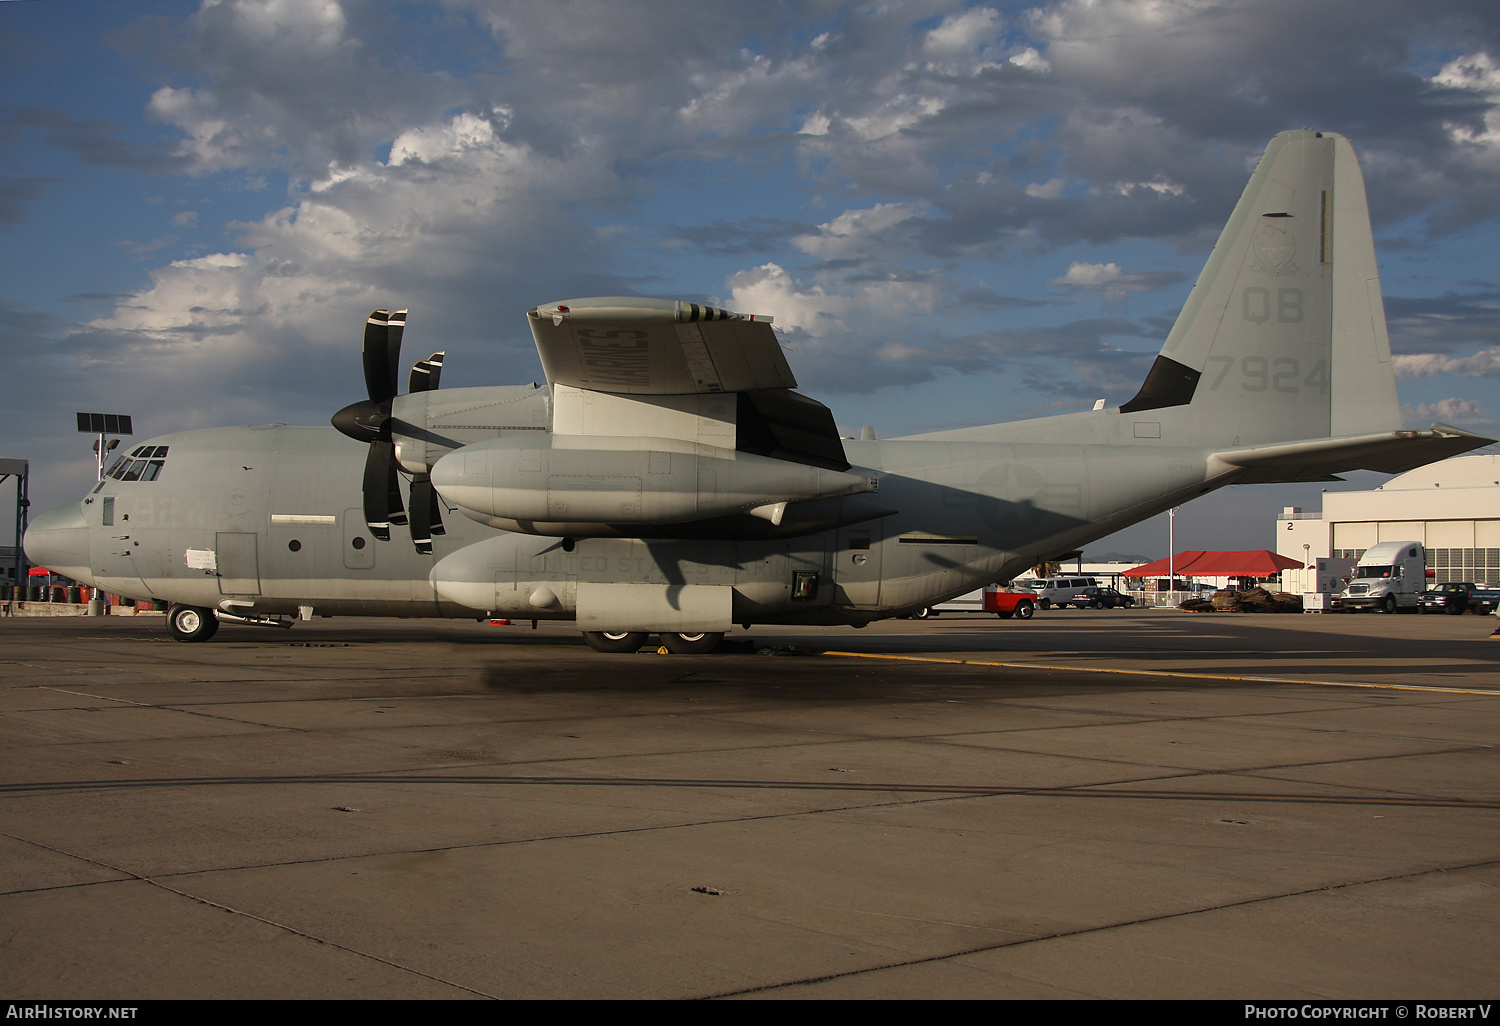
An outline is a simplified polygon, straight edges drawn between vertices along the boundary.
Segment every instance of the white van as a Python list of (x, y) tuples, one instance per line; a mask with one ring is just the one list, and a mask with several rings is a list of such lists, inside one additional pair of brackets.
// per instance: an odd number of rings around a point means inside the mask
[(1083, 576), (1058, 577), (1019, 582), (1036, 591), (1038, 596), (1037, 605), (1042, 609), (1067, 606), (1071, 599), (1088, 587), (1098, 587), (1096, 578)]

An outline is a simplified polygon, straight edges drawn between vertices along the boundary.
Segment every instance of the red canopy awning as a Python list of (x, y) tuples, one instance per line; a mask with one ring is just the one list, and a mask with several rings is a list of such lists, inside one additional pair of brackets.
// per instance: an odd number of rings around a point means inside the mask
[(48, 569), (43, 567), (35, 566), (28, 569), (28, 576), (34, 577), (37, 576), (49, 576), (53, 573)]
[[(1177, 554), (1172, 561), (1172, 569), (1178, 576), (1193, 577), (1217, 577), (1240, 576), (1268, 577), (1282, 570), (1303, 567), (1301, 561), (1266, 550), (1232, 551), (1214, 551), (1188, 550)], [(1164, 576), (1169, 573), (1169, 560), (1165, 558), (1122, 572), (1125, 577), (1149, 577)]]

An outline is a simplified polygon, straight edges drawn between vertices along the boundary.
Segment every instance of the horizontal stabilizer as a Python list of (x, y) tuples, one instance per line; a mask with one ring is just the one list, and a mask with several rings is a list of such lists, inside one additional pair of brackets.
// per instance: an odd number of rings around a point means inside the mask
[(1220, 451), (1210, 458), (1210, 471), (1215, 475), (1242, 470), (1235, 483), (1276, 483), (1330, 480), (1334, 474), (1357, 470), (1396, 474), (1478, 448), (1496, 440), (1447, 425), (1435, 424), (1430, 431), (1404, 430), (1366, 435), (1320, 439)]

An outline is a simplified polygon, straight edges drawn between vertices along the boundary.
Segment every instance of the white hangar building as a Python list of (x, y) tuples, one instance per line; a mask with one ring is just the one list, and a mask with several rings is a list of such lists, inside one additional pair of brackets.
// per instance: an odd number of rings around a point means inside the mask
[(1450, 459), (1402, 474), (1371, 491), (1324, 492), (1324, 508), (1319, 514), (1288, 506), (1277, 520), (1277, 553), (1309, 563), (1319, 557), (1358, 557), (1377, 542), (1415, 540), (1426, 546), (1428, 565), (1437, 582), (1466, 581), (1500, 588), (1500, 455), (1468, 455)]

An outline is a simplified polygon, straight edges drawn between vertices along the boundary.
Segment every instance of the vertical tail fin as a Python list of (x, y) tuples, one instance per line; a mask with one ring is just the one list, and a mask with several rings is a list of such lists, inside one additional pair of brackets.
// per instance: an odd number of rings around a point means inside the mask
[(1232, 435), (1238, 445), (1397, 430), (1401, 423), (1363, 181), (1352, 147), (1341, 135), (1302, 130), (1278, 134), (1269, 144), (1139, 394), (1121, 408), (1124, 413), (1189, 404), (1207, 439)]

